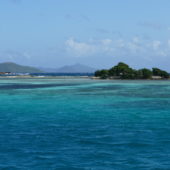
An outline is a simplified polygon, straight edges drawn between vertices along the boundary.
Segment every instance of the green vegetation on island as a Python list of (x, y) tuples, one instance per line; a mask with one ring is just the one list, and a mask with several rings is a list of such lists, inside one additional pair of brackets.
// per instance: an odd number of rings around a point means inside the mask
[(130, 67), (126, 64), (122, 62), (120, 62), (115, 66), (108, 70), (106, 69), (101, 70), (97, 70), (95, 73), (95, 77), (98, 77), (102, 79), (168, 79), (170, 77), (169, 73), (165, 71), (158, 68), (153, 68), (152, 70), (145, 68), (137, 70)]
[(6, 62), (4, 63), (0, 63), (0, 72), (4, 72), (19, 73), (39, 73), (44, 72), (34, 67), (27, 66), (23, 66), (15, 63), (10, 62)]

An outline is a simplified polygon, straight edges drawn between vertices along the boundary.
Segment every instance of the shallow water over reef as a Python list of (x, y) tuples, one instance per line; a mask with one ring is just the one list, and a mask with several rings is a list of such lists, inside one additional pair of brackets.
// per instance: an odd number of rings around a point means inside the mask
[(23, 169), (21, 170), (33, 169), (44, 170), (48, 169), (89, 170), (107, 170), (155, 169), (170, 169), (170, 81), (123, 81), (76, 79), (0, 79), (0, 169)]

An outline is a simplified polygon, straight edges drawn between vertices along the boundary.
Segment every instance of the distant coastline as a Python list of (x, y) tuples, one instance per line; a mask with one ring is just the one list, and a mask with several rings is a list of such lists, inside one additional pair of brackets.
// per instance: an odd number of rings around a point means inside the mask
[[(26, 66), (22, 66), (14, 63), (6, 62), (8, 63), (1, 63), (0, 66), (0, 78), (34, 78), (41, 79), (39, 78), (49, 79), (47, 78), (53, 79), (51, 78), (58, 79), (62, 79), (62, 78), (66, 79), (77, 78), (75, 79), (81, 78), (85, 78), (95, 80), (101, 79), (110, 80), (169, 80), (170, 78), (170, 74), (167, 72), (158, 68), (152, 68), (152, 70), (145, 68), (137, 70), (130, 67), (126, 64), (122, 62), (120, 62), (115, 66), (109, 69), (98, 70), (94, 72), (66, 72), (68, 68), (62, 72), (54, 72), (50, 73), (48, 72), (44, 72), (35, 68)], [(86, 67), (82, 65), (73, 65), (73, 67), (76, 66), (76, 68), (84, 67), (84, 71)]]
[(14, 79), (20, 79), (24, 78), (23, 79), (27, 78), (34, 79), (80, 79), (78, 78), (83, 79), (81, 78), (86, 79), (91, 79), (94, 75), (94, 73), (11, 73), (7, 72), (6, 74), (5, 72), (2, 74), (0, 74), (0, 79), (7, 79), (5, 78)]
[(7, 76), (0, 76), (0, 80), (7, 79), (12, 79), (10, 80), (15, 79), (57, 79), (55, 80), (60, 79), (82, 79), (93, 80), (91, 81), (96, 80), (96, 81), (99, 80), (103, 80), (101, 81), (110, 80), (108, 81), (116, 80), (114, 81), (119, 80), (121, 81), (126, 80), (132, 81), (135, 80), (144, 80), (148, 81), (146, 80), (150, 81), (148, 80), (154, 81), (158, 81), (163, 80), (167, 81), (168, 80), (169, 82), (170, 78), (166, 79), (159, 78), (143, 79), (128, 79), (112, 78), (105, 78), (105, 79), (98, 77), (93, 76), (73, 75), (67, 75), (63, 76), (65, 75), (55, 76), (57, 75), (53, 76), (49, 76), (51, 75), (46, 76), (34, 75), (35, 76), (31, 75), (15, 75), (11, 76), (5, 75)]

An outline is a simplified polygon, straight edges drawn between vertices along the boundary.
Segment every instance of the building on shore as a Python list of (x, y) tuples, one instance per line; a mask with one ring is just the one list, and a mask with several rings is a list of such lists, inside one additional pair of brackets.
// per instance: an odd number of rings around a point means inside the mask
[(7, 75), (11, 74), (11, 72), (0, 72), (0, 75)]
[(157, 80), (164, 79), (160, 76), (152, 76), (153, 81), (154, 80)]

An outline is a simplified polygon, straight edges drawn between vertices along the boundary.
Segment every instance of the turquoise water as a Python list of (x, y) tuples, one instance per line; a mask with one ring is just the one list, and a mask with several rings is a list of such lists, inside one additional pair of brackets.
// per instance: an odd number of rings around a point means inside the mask
[(0, 169), (14, 170), (16, 169), (27, 170), (53, 170), (57, 169), (74, 170), (131, 170), (144, 169), (159, 170), (170, 169), (170, 81), (107, 81), (78, 79), (70, 80), (41, 79), (37, 80), (33, 79), (15, 79), (11, 80), (7, 79), (0, 79)]

